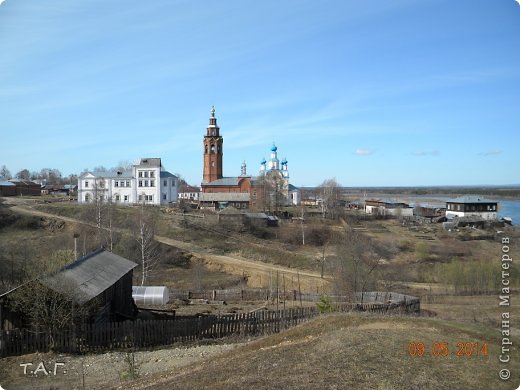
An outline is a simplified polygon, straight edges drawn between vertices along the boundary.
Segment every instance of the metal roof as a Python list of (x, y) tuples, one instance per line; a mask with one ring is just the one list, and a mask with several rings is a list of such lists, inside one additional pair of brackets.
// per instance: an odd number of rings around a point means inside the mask
[(264, 213), (245, 213), (245, 215), (247, 218), (254, 219), (268, 219), (268, 215)]
[(244, 176), (240, 177), (225, 177), (209, 182), (205, 182), (201, 185), (206, 186), (237, 186), (240, 180), (242, 180), (247, 177), (250, 177), (248, 176)]
[(160, 173), (160, 177), (163, 178), (172, 177), (176, 178), (177, 176), (167, 171), (161, 171)]
[(445, 202), (449, 203), (497, 203), (497, 201), (491, 200), (479, 195), (464, 195), (466, 196), (461, 196), (456, 198), (450, 199)]
[(30, 180), (20, 179), (10, 179), (9, 181), (15, 184), (16, 185), (20, 185), (37, 186), (41, 186), (41, 185)]
[(132, 172), (131, 170), (125, 171), (118, 171), (113, 170), (109, 171), (102, 171), (90, 172), (90, 171), (82, 173), (79, 178), (83, 178), (89, 174), (97, 178), (132, 178)]
[(160, 167), (161, 165), (161, 159), (159, 158), (141, 158), (139, 162), (139, 164), (135, 164), (136, 166), (141, 167)]
[(131, 270), (137, 266), (137, 264), (113, 253), (102, 250), (100, 250), (82, 258), (63, 268), (54, 275), (43, 278), (41, 282), (48, 287), (60, 293), (69, 296), (77, 302), (81, 304), (87, 302), (100, 294), (114, 284), (122, 277)]
[(230, 192), (232, 193), (201, 193), (199, 198), (202, 202), (206, 201), (207, 202), (237, 202), (237, 201), (248, 202), (250, 198), (249, 193), (236, 193)]
[(0, 186), (4, 186), (15, 187), (16, 185), (14, 183), (7, 181), (0, 181)]

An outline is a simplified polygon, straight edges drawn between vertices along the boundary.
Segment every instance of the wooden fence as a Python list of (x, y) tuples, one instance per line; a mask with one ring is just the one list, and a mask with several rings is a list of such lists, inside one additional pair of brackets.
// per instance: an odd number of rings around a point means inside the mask
[[(286, 291), (285, 293), (280, 290), (245, 288), (247, 289), (193, 290), (169, 290), (170, 299), (182, 299), (186, 300), (195, 299), (202, 299), (210, 301), (224, 301), (228, 302), (251, 301), (272, 300), (277, 298), (288, 301), (295, 301), (318, 302), (323, 296), (323, 294), (309, 293), (301, 293), (295, 290)], [(418, 297), (392, 292), (356, 292), (354, 297), (341, 295), (327, 295), (334, 302), (351, 302), (353, 298), (356, 303), (377, 302), (387, 303), (390, 302), (404, 302), (419, 301)]]
[[(116, 349), (142, 349), (173, 344), (177, 342), (226, 337), (232, 335), (247, 336), (274, 333), (298, 324), (319, 315), (318, 309), (314, 306), (272, 311), (265, 310), (247, 313), (202, 316), (193, 318), (179, 318), (164, 320), (142, 320), (96, 324), (86, 324), (79, 328), (63, 329), (52, 334), (24, 329), (17, 329), (6, 331), (0, 331), (0, 356), (19, 355), (36, 352), (47, 352), (51, 350), (58, 352), (75, 353), (98, 352)], [(419, 299), (405, 299), (395, 303), (390, 300), (379, 302), (373, 297), (371, 302), (351, 303), (335, 303), (332, 309), (339, 312), (358, 311), (382, 314), (404, 314), (417, 313), (419, 309)]]
[(137, 349), (168, 345), (180, 342), (208, 338), (220, 338), (232, 335), (246, 336), (267, 334), (277, 332), (300, 323), (318, 315), (318, 310), (314, 307), (308, 307), (273, 311), (257, 311), (259, 312), (204, 316), (193, 318), (178, 318), (170, 320), (141, 320), (109, 323), (103, 324), (87, 324), (79, 329), (63, 329), (51, 335), (43, 332), (37, 332), (27, 329), (17, 329), (0, 332), (0, 356), (19, 355), (36, 352), (47, 352), (51, 350), (58, 352), (78, 353), (95, 352), (116, 349)]

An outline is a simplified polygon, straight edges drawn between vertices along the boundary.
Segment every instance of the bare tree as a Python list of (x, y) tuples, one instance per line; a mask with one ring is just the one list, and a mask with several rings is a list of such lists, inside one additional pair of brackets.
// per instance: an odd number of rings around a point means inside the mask
[(16, 174), (16, 178), (18, 179), (25, 180), (29, 180), (30, 178), (30, 173), (27, 169), (23, 169)]
[(133, 165), (131, 161), (127, 160), (120, 160), (114, 170), (122, 172), (129, 171), (131, 170)]
[(377, 253), (375, 253), (372, 241), (369, 236), (363, 234), (351, 229), (349, 226), (345, 226), (344, 232), (338, 237), (339, 242), (336, 246), (335, 268), (334, 272), (336, 288), (344, 294), (367, 291), (365, 289), (375, 286), (377, 280), (377, 276), (375, 272), (379, 264), (379, 259)]
[(44, 168), (39, 172), (38, 179), (40, 179), (45, 180), (47, 184), (56, 184), (60, 183), (62, 179), (62, 175), (61, 173), (58, 169)]
[(321, 204), (322, 210), (322, 215), (324, 219), (327, 215), (334, 219), (335, 209), (338, 207), (340, 198), (340, 186), (337, 182), (335, 178), (327, 179), (320, 185), (320, 195), (322, 200)]
[(7, 165), (2, 165), (0, 168), (0, 177), (8, 180), (12, 178), (11, 172), (9, 170), (6, 166)]
[(80, 318), (88, 313), (91, 305), (80, 305), (76, 302), (83, 302), (85, 297), (74, 283), (62, 276), (59, 271), (63, 266), (73, 260), (73, 251), (60, 250), (56, 252), (45, 261), (39, 264), (39, 267), (34, 267), (27, 282), (17, 288), (9, 298), (7, 303), (11, 310), (21, 313), (28, 325), (46, 332), (52, 340), (52, 335), (58, 330), (73, 324), (75, 320)]
[(260, 177), (256, 180), (257, 196), (257, 202), (258, 208), (263, 209), (264, 213), (266, 211), (277, 213), (281, 206), (285, 205), (287, 201), (286, 194), (287, 190), (285, 181), (279, 172), (271, 172)]
[(141, 205), (141, 209), (137, 217), (137, 218), (134, 230), (134, 237), (138, 244), (139, 256), (139, 260), (141, 264), (141, 285), (144, 285), (152, 270), (155, 268), (159, 261), (158, 246), (154, 238), (155, 232), (155, 223), (156, 225), (155, 211), (152, 206), (146, 206), (144, 200), (144, 195)]

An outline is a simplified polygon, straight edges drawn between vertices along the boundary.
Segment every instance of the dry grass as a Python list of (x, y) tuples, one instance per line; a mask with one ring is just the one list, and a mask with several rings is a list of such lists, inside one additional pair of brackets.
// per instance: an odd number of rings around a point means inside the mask
[[(520, 357), (516, 346), (512, 358), (513, 363), (508, 366), (514, 376), (505, 384), (498, 378), (499, 364), (498, 360), (499, 338), (490, 336), (497, 333), (486, 327), (469, 327), (431, 319), (350, 315), (332, 315), (318, 319), (278, 334), (260, 339), (221, 356), (183, 370), (136, 382), (132, 388), (175, 389), (234, 389), (243, 388), (266, 389), (280, 388), (287, 389), (465, 389), (510, 389), (520, 382)], [(435, 341), (449, 343), (450, 355), (445, 357), (435, 357), (430, 354), (419, 357), (412, 357), (406, 352), (410, 341), (420, 341), (426, 344), (429, 350)], [(458, 342), (488, 342), (489, 356), (456, 357), (456, 344)]]

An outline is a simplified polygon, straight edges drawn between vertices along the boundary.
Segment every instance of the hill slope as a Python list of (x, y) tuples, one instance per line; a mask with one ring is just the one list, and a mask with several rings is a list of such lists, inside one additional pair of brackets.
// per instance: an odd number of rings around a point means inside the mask
[[(340, 388), (357, 389), (452, 389), (457, 388), (492, 389), (515, 389), (520, 382), (520, 358), (517, 348), (512, 352), (510, 365), (500, 365), (498, 358), (500, 343), (498, 332), (490, 328), (470, 326), (430, 319), (355, 315), (333, 315), (323, 317), (281, 333), (257, 340), (212, 359), (177, 371), (135, 382), (131, 388), (142, 389), (209, 388), (213, 389), (244, 388), (267, 389), (277, 388), (292, 389)], [(486, 340), (488, 348), (488, 355), (458, 356), (457, 342), (479, 342), (479, 350)], [(422, 357), (412, 357), (407, 353), (410, 341), (423, 341), (427, 351)], [(450, 354), (446, 356), (432, 356), (431, 348), (435, 342), (447, 342)], [(497, 375), (501, 368), (509, 368), (513, 374), (509, 381), (503, 383)]]

